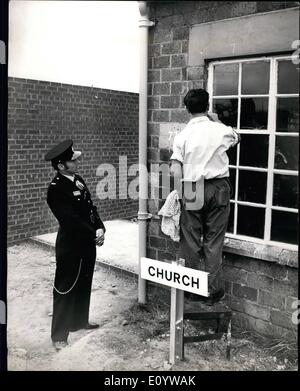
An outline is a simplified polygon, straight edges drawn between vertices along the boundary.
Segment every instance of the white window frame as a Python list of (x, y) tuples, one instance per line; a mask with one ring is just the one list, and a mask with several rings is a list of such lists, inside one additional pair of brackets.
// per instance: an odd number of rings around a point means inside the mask
[[(269, 136), (268, 164), (267, 168), (239, 166), (240, 148), (240, 144), (237, 145), (237, 158), (236, 165), (229, 165), (229, 168), (236, 169), (235, 187), (236, 189), (234, 199), (230, 201), (234, 206), (234, 224), (233, 233), (226, 233), (226, 237), (239, 239), (251, 242), (279, 246), (285, 249), (298, 250), (298, 245), (274, 241), (270, 240), (271, 230), (271, 218), (272, 210), (286, 211), (294, 213), (298, 213), (298, 209), (278, 206), (272, 206), (274, 174), (286, 174), (294, 176), (298, 176), (298, 171), (294, 170), (290, 170), (274, 169), (274, 161), (276, 136), (300, 137), (298, 132), (276, 132), (276, 110), (277, 98), (284, 97), (295, 97), (299, 98), (299, 94), (277, 94), (278, 60), (290, 60), (294, 57), (290, 55), (283, 55), (281, 56), (274, 56), (254, 57), (243, 59), (225, 60), (213, 61), (209, 63), (208, 70), (208, 76), (209, 110), (212, 111), (212, 107), (213, 99), (223, 99), (238, 98), (238, 107), (237, 130), (240, 134), (256, 134)], [(270, 73), (269, 94), (245, 95), (241, 95), (241, 71), (242, 63), (256, 61), (270, 61)], [(261, 98), (265, 97), (269, 98), (268, 105), (268, 128), (265, 130), (255, 130), (239, 129), (240, 121), (241, 96), (243, 98), (251, 97), (256, 98)], [(267, 191), (265, 204), (259, 204), (251, 202), (238, 200), (239, 176), (238, 174), (239, 170), (258, 171), (267, 173)], [(265, 220), (264, 239), (237, 234), (237, 205), (244, 205), (265, 208)], [(238, 95), (213, 95), (213, 77), (214, 65), (229, 64), (232, 63), (239, 63), (239, 72)]]

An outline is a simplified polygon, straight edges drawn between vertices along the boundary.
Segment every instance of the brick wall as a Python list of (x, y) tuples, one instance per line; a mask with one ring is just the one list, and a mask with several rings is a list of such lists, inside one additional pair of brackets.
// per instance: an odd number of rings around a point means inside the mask
[(119, 156), (126, 155), (128, 166), (138, 162), (138, 94), (34, 80), (9, 78), (8, 135), (8, 244), (20, 241), (31, 236), (56, 231), (57, 223), (45, 201), (47, 186), (55, 174), (50, 163), (43, 160), (47, 150), (57, 143), (71, 137), (75, 147), (83, 152), (79, 171), (87, 183), (103, 220), (132, 217), (137, 215), (138, 208), (137, 201), (128, 199), (106, 200), (99, 201), (96, 197), (96, 186), (103, 177), (96, 177), (96, 169), (100, 163), (111, 163), (118, 169)]
[(243, 328), (255, 330), (263, 334), (267, 334), (278, 337), (285, 335), (291, 339), (296, 335), (297, 328), (292, 322), (292, 313), (296, 309), (292, 307), (292, 303), (297, 300), (298, 282), (298, 271), (294, 268), (282, 265), (274, 264), (270, 262), (231, 254), (225, 254), (223, 272), (228, 303), (234, 312), (233, 323), (243, 327)]
[[(188, 66), (189, 27), (194, 24), (207, 22), (297, 6), (297, 2), (243, 2), (233, 1), (229, 2), (180, 1), (176, 2), (151, 2), (151, 9), (150, 20), (156, 20), (156, 26), (149, 29), (148, 97), (148, 163), (159, 163), (168, 162), (172, 151), (172, 133), (181, 129), (190, 118), (183, 105), (183, 97), (190, 88), (206, 88), (208, 69), (204, 66)], [(286, 333), (290, 338), (297, 328), (291, 323), (292, 302), (297, 298), (297, 269), (295, 268), (227, 253), (224, 265), (224, 277), (226, 285), (228, 302), (234, 311), (234, 323), (250, 329), (271, 335), (281, 335)], [(148, 201), (149, 212), (154, 216), (148, 225), (147, 244), (147, 256), (159, 260), (174, 259), (178, 246), (162, 233), (160, 227), (160, 220), (157, 213), (164, 201), (161, 196), (162, 181), (156, 190), (160, 195)]]

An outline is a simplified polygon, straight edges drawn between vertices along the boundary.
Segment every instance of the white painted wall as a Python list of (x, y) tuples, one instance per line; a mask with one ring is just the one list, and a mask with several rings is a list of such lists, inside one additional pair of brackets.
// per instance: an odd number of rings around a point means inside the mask
[(139, 13), (137, 1), (39, 1), (11, 0), (9, 10), (9, 43), (8, 72), (9, 76), (14, 77), (42, 80), (71, 84), (97, 87), (130, 92), (139, 92), (139, 29), (138, 25)]

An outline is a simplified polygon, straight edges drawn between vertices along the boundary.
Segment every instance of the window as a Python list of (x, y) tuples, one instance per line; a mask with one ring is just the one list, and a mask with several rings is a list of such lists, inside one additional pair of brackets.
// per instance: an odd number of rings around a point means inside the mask
[(228, 152), (230, 166), (230, 178), (233, 190), (233, 195), (231, 201), (231, 210), (227, 236), (271, 244), (276, 244), (286, 248), (296, 249), (298, 233), (298, 176), (299, 136), (299, 68), (291, 61), (291, 57), (281, 56), (250, 59), (212, 62), (209, 66), (208, 90), (210, 94), (210, 110), (216, 112), (222, 122), (237, 129), (242, 138), (240, 144)]

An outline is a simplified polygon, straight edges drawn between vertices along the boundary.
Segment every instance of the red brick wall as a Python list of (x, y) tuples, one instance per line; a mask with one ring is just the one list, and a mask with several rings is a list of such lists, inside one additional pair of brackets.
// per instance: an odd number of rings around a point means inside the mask
[(122, 218), (130, 218), (137, 215), (138, 207), (137, 201), (128, 199), (99, 201), (96, 197), (96, 185), (102, 179), (96, 176), (96, 168), (101, 163), (112, 163), (117, 169), (120, 155), (127, 156), (129, 165), (138, 162), (138, 94), (42, 81), (13, 78), (9, 78), (8, 137), (8, 244), (36, 235), (56, 231), (57, 224), (48, 207), (45, 200), (47, 187), (55, 173), (50, 163), (43, 160), (47, 150), (57, 143), (68, 138), (73, 138), (75, 148), (83, 151), (79, 172), (87, 183), (103, 220)]
[[(190, 25), (235, 17), (297, 6), (298, 2), (247, 2), (233, 1), (229, 2), (217, 1), (180, 1), (176, 2), (151, 2), (151, 12), (150, 19), (157, 22), (155, 26), (149, 29), (148, 98), (148, 163), (155, 163), (168, 162), (172, 151), (166, 147), (166, 123), (176, 125), (186, 123), (190, 118), (183, 105), (183, 98), (188, 90), (192, 88), (205, 88), (207, 80), (207, 69), (203, 66), (188, 67), (188, 61), (189, 29)], [(224, 276), (228, 302), (234, 311), (234, 322), (247, 329), (255, 330), (265, 334), (282, 336), (286, 332), (290, 337), (296, 328), (292, 323), (291, 318), (292, 309), (291, 304), (297, 297), (297, 278), (299, 271), (295, 268), (227, 253), (224, 263)], [(148, 208), (153, 217), (148, 225), (147, 244), (147, 256), (154, 259), (163, 260), (176, 258), (177, 245), (162, 233), (160, 227), (160, 219), (156, 214), (164, 202), (161, 198), (148, 200)]]

